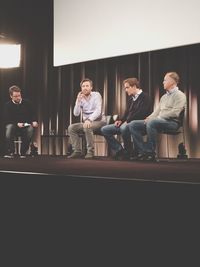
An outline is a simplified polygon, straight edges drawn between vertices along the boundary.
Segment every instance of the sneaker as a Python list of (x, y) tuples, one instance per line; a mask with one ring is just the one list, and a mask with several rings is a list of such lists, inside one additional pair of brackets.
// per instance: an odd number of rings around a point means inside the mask
[(94, 158), (94, 154), (92, 153), (88, 153), (85, 155), (85, 159), (93, 159)]
[(14, 158), (14, 154), (13, 153), (9, 153), (11, 154), (4, 155), (4, 158)]
[(26, 155), (20, 155), (20, 158), (26, 158)]
[(78, 152), (73, 152), (70, 156), (66, 157), (69, 158), (75, 159), (78, 158), (82, 158), (83, 157), (82, 153)]
[(147, 153), (143, 159), (143, 161), (154, 162), (156, 162), (156, 158), (154, 153)]

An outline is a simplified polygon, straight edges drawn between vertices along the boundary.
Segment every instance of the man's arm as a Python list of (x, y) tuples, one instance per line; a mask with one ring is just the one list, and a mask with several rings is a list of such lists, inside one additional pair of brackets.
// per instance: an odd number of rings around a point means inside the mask
[(81, 112), (81, 101), (84, 96), (83, 96), (82, 92), (79, 92), (76, 99), (75, 105), (73, 111), (74, 116), (79, 116)]

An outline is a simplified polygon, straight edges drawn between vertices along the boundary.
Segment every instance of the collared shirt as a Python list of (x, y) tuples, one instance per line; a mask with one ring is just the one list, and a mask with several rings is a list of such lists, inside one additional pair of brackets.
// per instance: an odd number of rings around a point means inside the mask
[(89, 119), (90, 121), (101, 120), (102, 116), (102, 98), (99, 92), (91, 92), (90, 96), (87, 98), (83, 98), (80, 102), (76, 102), (75, 106), (74, 107), (74, 114), (75, 116), (79, 116), (81, 113), (82, 110), (82, 117), (83, 121)]
[(172, 94), (178, 90), (178, 87), (175, 87), (171, 89), (172, 90), (166, 91), (167, 96), (168, 95), (171, 95)]
[(22, 98), (19, 103), (16, 103), (16, 102), (12, 100), (13, 103), (18, 105), (19, 104), (23, 103), (22, 102)]
[(136, 101), (139, 96), (142, 92), (141, 88), (138, 93), (136, 95), (132, 96), (133, 101)]

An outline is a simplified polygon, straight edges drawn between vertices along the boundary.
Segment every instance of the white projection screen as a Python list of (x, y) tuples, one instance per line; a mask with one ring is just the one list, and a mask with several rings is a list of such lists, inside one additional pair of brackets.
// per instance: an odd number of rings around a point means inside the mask
[(54, 0), (54, 66), (59, 66), (99, 59), (107, 58), (137, 53), (198, 43), (200, 42), (200, 0), (170, 0), (166, 1), (162, 0), (103, 0), (99, 1), (91, 0)]

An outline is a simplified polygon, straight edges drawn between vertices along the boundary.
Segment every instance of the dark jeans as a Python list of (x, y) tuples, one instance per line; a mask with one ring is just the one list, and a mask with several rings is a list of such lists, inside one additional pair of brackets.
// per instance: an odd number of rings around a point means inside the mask
[(107, 125), (101, 128), (101, 131), (108, 143), (111, 149), (116, 152), (120, 151), (123, 148), (120, 142), (116, 139), (115, 135), (119, 135), (119, 133), (122, 137), (124, 145), (124, 148), (128, 154), (131, 154), (132, 150), (131, 135), (128, 127), (127, 124), (123, 124), (119, 127), (116, 127), (115, 124), (110, 124), (112, 125)]
[[(168, 120), (156, 118), (157, 119), (152, 119), (150, 120), (146, 123), (142, 120), (133, 121), (128, 124), (129, 129), (133, 139), (134, 144), (135, 148), (136, 146), (140, 154), (150, 153), (155, 154), (157, 135), (157, 134), (163, 130), (170, 130), (174, 131), (178, 129), (179, 125), (176, 121)], [(147, 135), (147, 142), (144, 142), (143, 137), (145, 135)]]
[(20, 154), (23, 155), (25, 155), (29, 148), (30, 143), (31, 143), (34, 132), (34, 128), (31, 125), (23, 128), (20, 128), (14, 124), (7, 124), (6, 127), (6, 154), (14, 153), (15, 149), (14, 142), (15, 137), (17, 136), (21, 136), (21, 141), (22, 141)]

